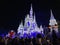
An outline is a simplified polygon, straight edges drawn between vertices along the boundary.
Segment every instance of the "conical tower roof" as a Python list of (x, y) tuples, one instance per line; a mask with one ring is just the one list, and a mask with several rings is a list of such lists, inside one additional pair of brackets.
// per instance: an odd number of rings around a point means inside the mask
[(19, 26), (19, 27), (23, 27), (23, 22), (21, 22)]
[(44, 31), (43, 30), (43, 28), (41, 24), (40, 26), (40, 30)]
[(32, 5), (31, 3), (30, 13), (30, 17), (33, 17), (33, 10)]
[(29, 21), (29, 15), (28, 13), (26, 19), (25, 17), (25, 22)]
[(36, 22), (35, 12), (34, 15), (34, 22)]
[(36, 22), (35, 12), (34, 14), (33, 23), (35, 23), (35, 28), (37, 26), (38, 27), (37, 23)]
[(49, 25), (53, 25), (57, 24), (56, 20), (53, 15), (52, 10), (50, 10), (51, 12), (50, 21)]
[(55, 19), (53, 15), (52, 10), (50, 10), (51, 14), (50, 19)]
[(23, 24), (22, 21), (19, 25), (18, 30), (17, 28), (18, 32), (19, 34), (22, 30), (20, 29), (23, 29)]
[(43, 29), (42, 25), (40, 25), (40, 29), (41, 33), (43, 33)]

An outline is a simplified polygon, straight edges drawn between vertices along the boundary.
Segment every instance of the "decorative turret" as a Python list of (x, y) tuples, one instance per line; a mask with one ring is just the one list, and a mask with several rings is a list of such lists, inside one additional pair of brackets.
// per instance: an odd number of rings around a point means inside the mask
[(43, 34), (44, 34), (44, 31), (42, 25), (40, 25), (40, 33)]
[[(18, 33), (20, 33), (22, 35), (26, 34), (31, 35), (36, 33), (34, 32), (40, 32), (38, 33), (42, 32), (43, 33), (42, 27), (39, 28), (37, 25), (35, 16), (35, 12), (34, 14), (34, 18), (33, 16), (33, 12), (32, 3), (31, 5), (30, 14), (27, 14), (26, 18), (25, 16), (24, 25), (23, 27), (22, 21), (18, 28)], [(41, 32), (40, 30), (41, 28)]]
[(53, 15), (52, 11), (51, 9), (51, 14), (50, 21), (49, 25), (53, 25), (57, 24), (56, 20)]
[(32, 24), (35, 31), (37, 31), (36, 28), (38, 28), (36, 21), (35, 12), (34, 14), (33, 23)]
[(30, 18), (33, 18), (33, 10), (32, 5), (31, 3), (30, 14)]
[(50, 27), (49, 27), (52, 33), (52, 30), (56, 30), (54, 31), (58, 32), (58, 25), (56, 21), (56, 20), (53, 15), (52, 10), (49, 11), (51, 11), (51, 15), (50, 19), (49, 24)]
[(26, 26), (26, 24), (29, 20), (29, 14), (27, 14), (27, 17), (25, 19), (24, 26)]
[(23, 25), (23, 23), (21, 22), (17, 30), (18, 30), (17, 32), (19, 35), (19, 32), (22, 36), (24, 28)]
[(34, 15), (34, 22), (36, 22), (35, 12)]

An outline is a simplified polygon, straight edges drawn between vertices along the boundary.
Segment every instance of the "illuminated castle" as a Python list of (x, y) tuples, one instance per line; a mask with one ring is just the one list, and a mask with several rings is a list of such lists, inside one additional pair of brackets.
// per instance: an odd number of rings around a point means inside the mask
[(18, 34), (19, 32), (22, 36), (23, 34), (27, 34), (36, 33), (34, 32), (39, 33), (43, 33), (43, 29), (41, 24), (40, 28), (38, 27), (35, 19), (36, 19), (35, 14), (35, 12), (33, 17), (33, 11), (32, 6), (31, 4), (30, 14), (26, 14), (28, 15), (25, 17), (24, 23), (25, 22), (23, 27), (23, 23), (22, 21), (17, 30)]
[(50, 10), (51, 12), (51, 16), (49, 22), (49, 26), (51, 27), (49, 27), (52, 33), (52, 30), (55, 30), (55, 32), (58, 32), (58, 25), (56, 20), (53, 15), (52, 10)]
[[(42, 26), (43, 25), (40, 25), (40, 29), (37, 25), (36, 21), (35, 12), (33, 16), (33, 9), (31, 4), (30, 14), (26, 14), (28, 15), (26, 16), (24, 21), (24, 25), (23, 26), (23, 22), (21, 22), (17, 30), (17, 33), (21, 35), (19, 36), (23, 36), (25, 34), (30, 34), (31, 35), (33, 33), (37, 33), (44, 34), (44, 30)], [(53, 28), (56, 32), (58, 32), (58, 25), (55, 18), (54, 17), (52, 13), (52, 9), (51, 11), (51, 16), (49, 22), (49, 27), (52, 33)]]

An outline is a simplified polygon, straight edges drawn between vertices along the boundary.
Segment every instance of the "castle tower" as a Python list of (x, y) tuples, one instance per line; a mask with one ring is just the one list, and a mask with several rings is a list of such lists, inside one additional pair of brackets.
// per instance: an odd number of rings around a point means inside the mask
[(33, 10), (32, 5), (31, 3), (30, 14), (30, 18), (33, 18)]
[(34, 12), (34, 21), (36, 24), (36, 19), (35, 14)]
[(51, 32), (53, 31), (51, 30), (56, 30), (54, 31), (58, 32), (58, 25), (56, 21), (56, 20), (53, 15), (52, 10), (50, 10), (51, 12), (50, 21), (49, 19), (49, 24)]
[(34, 17), (32, 25), (33, 25), (34, 31), (37, 31), (38, 27), (36, 21), (35, 13), (34, 12)]
[[(33, 10), (32, 5), (31, 3), (30, 14), (26, 14), (28, 15), (25, 17), (24, 23), (24, 27), (22, 21), (18, 28), (18, 33), (20, 33), (22, 35), (27, 34), (32, 35), (30, 34), (34, 34), (34, 32), (37, 32), (39, 31), (39, 29), (38, 27), (35, 19), (36, 19), (35, 16), (35, 13), (33, 18)], [(37, 30), (38, 30), (38, 31), (37, 31)]]
[(24, 29), (23, 24), (22, 22), (21, 22), (17, 30), (17, 33), (21, 35), (22, 37)]
[(44, 34), (44, 31), (42, 25), (40, 25), (40, 31), (38, 31), (42, 34)]
[(30, 29), (31, 31), (30, 30), (31, 33), (35, 32), (36, 22), (35, 23), (36, 19), (35, 21), (35, 15), (34, 18), (32, 20)]
[(32, 22), (30, 19), (30, 17), (28, 13), (26, 19), (25, 17), (24, 29), (26, 34), (28, 34), (30, 31), (31, 22)]
[(25, 19), (24, 26), (27, 26), (27, 24), (26, 24), (29, 20), (29, 14), (27, 14), (27, 17)]

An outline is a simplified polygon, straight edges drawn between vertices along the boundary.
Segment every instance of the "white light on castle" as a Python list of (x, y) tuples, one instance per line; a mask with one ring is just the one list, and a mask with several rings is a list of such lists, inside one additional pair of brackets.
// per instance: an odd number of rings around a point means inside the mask
[(50, 10), (51, 12), (51, 16), (49, 22), (50, 28), (52, 33), (52, 30), (56, 30), (54, 31), (58, 32), (58, 25), (56, 20), (53, 15), (52, 10)]
[(50, 21), (49, 25), (53, 25), (57, 24), (56, 20), (53, 15), (52, 11), (51, 9), (51, 14)]
[(23, 33), (23, 29), (24, 31), (23, 24), (22, 22), (21, 22), (17, 30), (17, 33), (21, 35), (22, 37)]
[(43, 35), (44, 33), (43, 29), (44, 30), (41, 24), (40, 27), (40, 31)]
[(41, 29), (38, 28), (35, 18), (36, 20), (35, 14), (35, 12), (33, 17), (33, 12), (32, 3), (31, 5), (30, 14), (27, 14), (26, 18), (25, 16), (24, 25), (23, 27), (22, 21), (18, 28), (18, 33), (23, 34), (21, 33), (25, 34), (23, 33), (30, 34), (36, 32), (37, 32)]
[[(44, 31), (42, 26), (41, 24), (40, 29), (37, 25), (36, 21), (35, 12), (33, 16), (33, 12), (32, 3), (31, 5), (30, 14), (26, 14), (28, 15), (26, 16), (24, 22), (24, 26), (22, 21), (17, 30), (17, 33), (21, 33), (19, 34), (23, 36), (24, 34), (28, 34), (31, 35), (31, 34), (36, 32), (39, 33), (44, 34)], [(58, 32), (58, 28), (57, 25), (58, 25), (55, 18), (54, 17), (52, 13), (52, 9), (51, 12), (51, 16), (49, 22), (51, 33), (54, 27), (54, 29), (57, 33)]]

